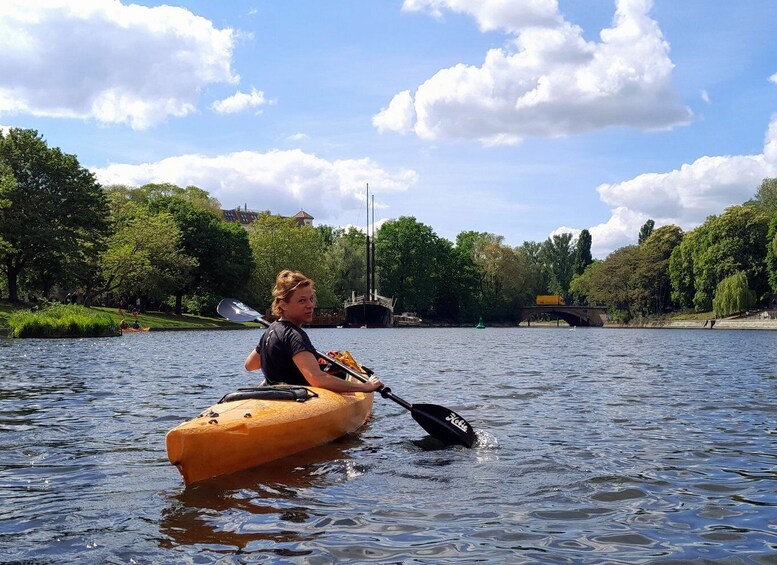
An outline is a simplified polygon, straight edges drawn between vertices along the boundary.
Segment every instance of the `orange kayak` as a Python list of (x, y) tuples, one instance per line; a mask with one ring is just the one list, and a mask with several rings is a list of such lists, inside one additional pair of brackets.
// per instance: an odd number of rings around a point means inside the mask
[[(373, 393), (338, 393), (314, 387), (280, 387), (301, 389), (307, 398), (303, 401), (265, 397), (264, 390), (278, 387), (261, 387), (261, 393), (239, 392), (229, 395), (194, 418), (170, 430), (166, 436), (167, 455), (171, 463), (179, 469), (186, 485), (214, 477), (254, 467), (326, 443), (357, 430), (368, 420), (372, 409)], [(260, 389), (243, 389), (247, 391)]]

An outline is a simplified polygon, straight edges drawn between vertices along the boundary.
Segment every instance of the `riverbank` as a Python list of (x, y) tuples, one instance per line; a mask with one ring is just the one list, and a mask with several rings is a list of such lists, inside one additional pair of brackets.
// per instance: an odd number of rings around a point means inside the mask
[(777, 330), (777, 319), (761, 319), (763, 320), (745, 318), (729, 319), (719, 319), (709, 318), (706, 320), (671, 320), (626, 324), (606, 323), (603, 327), (622, 328), (643, 328), (676, 329), (721, 330)]
[[(236, 323), (217, 317), (196, 316), (188, 314), (176, 315), (171, 313), (155, 312), (144, 312), (135, 317), (128, 311), (121, 316), (116, 308), (93, 307), (95, 311), (109, 315), (115, 321), (117, 329), (122, 319), (131, 324), (137, 319), (141, 326), (155, 332), (164, 331), (211, 330), (228, 330), (257, 328), (260, 324), (252, 323)], [(29, 310), (29, 305), (15, 305), (0, 300), (0, 337), (9, 335), (8, 319), (13, 312), (20, 310)]]
[[(720, 330), (777, 330), (777, 310), (766, 311), (768, 318), (764, 318), (764, 311), (747, 316), (732, 317), (716, 320), (711, 312), (703, 313), (681, 314), (671, 317), (653, 318), (624, 324), (608, 322), (603, 327), (628, 329), (635, 328)], [(143, 312), (136, 317), (141, 327), (149, 327), (151, 331), (227, 330), (248, 329), (262, 327), (257, 323), (235, 323), (219, 317), (196, 316), (188, 314), (176, 315), (171, 313), (153, 312)], [(9, 334), (8, 319), (11, 313), (19, 309), (29, 309), (28, 305), (20, 306), (0, 301), (0, 336), (5, 336)], [(95, 307), (94, 309), (109, 315), (116, 321), (117, 327), (123, 318), (131, 323), (136, 319), (130, 312), (121, 317), (116, 308)], [(471, 327), (467, 324), (451, 325), (424, 323), (422, 327)], [(532, 327), (557, 326), (556, 321), (550, 322), (532, 322)], [(488, 327), (515, 327), (514, 324), (493, 324)]]

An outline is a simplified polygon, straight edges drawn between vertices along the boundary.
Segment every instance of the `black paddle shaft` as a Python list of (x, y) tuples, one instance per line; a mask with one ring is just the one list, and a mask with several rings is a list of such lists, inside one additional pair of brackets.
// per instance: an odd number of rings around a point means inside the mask
[[(384, 385), (377, 390), (383, 398), (389, 399), (410, 411), (414, 420), (433, 437), (447, 445), (458, 444), (471, 448), (477, 438), (473, 429), (466, 420), (451, 410), (442, 406), (431, 404), (411, 404), (393, 393), (390, 388)], [(241, 322), (256, 321), (268, 328), (270, 323), (257, 311), (237, 300), (224, 298), (219, 304), (217, 310), (222, 317), (234, 321)], [(341, 369), (361, 382), (366, 382), (369, 380), (348, 366), (328, 355), (316, 350), (316, 354)]]

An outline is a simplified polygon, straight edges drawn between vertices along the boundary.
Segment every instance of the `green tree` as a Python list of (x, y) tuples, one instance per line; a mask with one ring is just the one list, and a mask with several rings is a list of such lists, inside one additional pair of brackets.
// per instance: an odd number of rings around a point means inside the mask
[(468, 306), (466, 298), (470, 287), (470, 281), (466, 272), (466, 266), (470, 264), (458, 251), (450, 241), (440, 237), (437, 241), (437, 250), (435, 254), (437, 258), (437, 267), (435, 271), (435, 279), (436, 294), (433, 307), (436, 318), (454, 322), (461, 321), (462, 315), (466, 315)]
[[(11, 206), (10, 196), (15, 187), (16, 182), (11, 169), (7, 164), (0, 160), (0, 210)], [(4, 252), (8, 252), (12, 249), (10, 245), (2, 236), (2, 231), (0, 231), (0, 257), (2, 257)]]
[[(346, 232), (342, 228), (338, 228), (328, 225), (320, 225), (314, 227), (319, 233), (322, 241), (326, 249), (328, 249)], [(353, 227), (348, 229), (354, 229)]]
[(742, 270), (724, 279), (717, 285), (712, 304), (716, 317), (722, 317), (745, 311), (755, 305), (756, 301), (756, 293), (749, 289), (746, 275)]
[(673, 297), (683, 306), (692, 306), (698, 311), (710, 310), (716, 285), (725, 278), (739, 271), (744, 271), (758, 297), (768, 293), (768, 279), (766, 267), (767, 251), (767, 237), (770, 215), (759, 206), (742, 205), (729, 207), (721, 216), (710, 216), (705, 223), (687, 234), (673, 253), (670, 264)]
[(548, 268), (543, 259), (543, 249), (544, 243), (538, 242), (524, 242), (518, 249), (528, 260), (533, 274), (532, 283), (531, 298), (530, 302), (532, 305), (537, 294), (549, 294), (550, 280), (551, 276)]
[[(333, 291), (338, 301), (346, 301), (353, 291), (361, 295), (366, 289), (366, 234), (355, 228), (351, 227), (347, 232), (334, 233), (332, 244), (326, 247), (325, 260), (329, 270), (332, 274), (333, 286)], [(324, 237), (328, 237), (325, 232)]]
[(573, 289), (575, 293), (587, 296), (587, 303), (591, 305), (603, 305), (609, 307), (611, 318), (625, 322), (642, 313), (641, 308), (643, 308), (642, 290), (639, 279), (636, 275), (641, 259), (639, 246), (634, 245), (622, 247), (614, 251), (603, 261), (593, 263), (575, 282)]
[(640, 230), (638, 238), (638, 244), (640, 245), (648, 239), (654, 230), (655, 224), (654, 220), (648, 219), (643, 225)]
[(574, 273), (574, 262), (575, 258), (571, 243), (573, 236), (571, 233), (562, 233), (548, 238), (543, 244), (541, 249), (540, 256), (546, 268), (549, 275), (548, 291), (552, 294), (558, 294), (566, 297), (568, 295), (570, 282)]
[(466, 320), (474, 321), (485, 315), (486, 319), (491, 319), (491, 312), (496, 309), (493, 304), (493, 291), (490, 287), (493, 283), (489, 278), (487, 262), (484, 250), (490, 246), (502, 244), (503, 238), (487, 232), (465, 231), (458, 234), (454, 252), (455, 260), (459, 270), (460, 292), (466, 293), (466, 297), (460, 302), (459, 309)]
[(591, 264), (587, 266), (583, 273), (574, 275), (570, 283), (570, 294), (573, 302), (576, 304), (596, 306), (600, 305), (591, 296), (591, 292), (592, 285), (596, 276), (596, 270), (601, 267), (602, 261), (594, 259)]
[(772, 293), (777, 293), (777, 214), (775, 214), (770, 221), (767, 236), (767, 255), (766, 262), (768, 279)]
[(217, 255), (211, 263), (211, 269), (206, 279), (209, 290), (221, 296), (241, 294), (250, 285), (250, 277), (253, 270), (253, 257), (247, 232), (240, 224), (218, 220), (211, 224), (214, 238), (211, 250)]
[(758, 188), (753, 202), (770, 213), (777, 212), (777, 178), (766, 178)]
[(500, 320), (505, 318), (510, 300), (510, 291), (515, 291), (520, 285), (512, 285), (510, 275), (514, 275), (518, 268), (516, 264), (516, 256), (511, 248), (501, 243), (502, 238), (498, 237), (495, 241), (483, 242), (479, 249), (476, 261), (483, 274), (483, 281), (481, 288), (483, 303), (483, 313), (489, 320)]
[(108, 212), (104, 193), (92, 174), (80, 165), (75, 156), (62, 153), (58, 148), (49, 148), (36, 131), (12, 128), (5, 134), (0, 133), (0, 162), (4, 164), (7, 178), (9, 169), (15, 182), (4, 186), (4, 198), (9, 204), (0, 210), (0, 238), (5, 242), (4, 249), (0, 254), (0, 265), (7, 279), (9, 298), (13, 301), (18, 300), (18, 279), (27, 270), (33, 270), (30, 280), (38, 279), (43, 267), (56, 266), (56, 272), (45, 275), (48, 280), (54, 276), (60, 280), (75, 279), (81, 274), (78, 268), (84, 261), (95, 259), (101, 250), (101, 243), (106, 233)]
[(191, 298), (197, 296), (195, 302), (200, 313), (212, 313), (220, 297), (226, 294), (240, 294), (247, 285), (252, 266), (252, 258), (247, 237), (239, 225), (225, 222), (209, 209), (201, 207), (191, 200), (176, 196), (158, 196), (149, 201), (149, 208), (152, 213), (167, 213), (172, 216), (181, 233), (182, 252), (196, 261), (196, 266), (189, 272), (189, 276), (179, 278), (181, 284), (174, 294), (176, 298), (175, 312), (181, 313), (184, 294)]
[(475, 252), (476, 244), (479, 238), (492, 236), (483, 232), (465, 231), (457, 235), (455, 245), (451, 251), (451, 255), (449, 267), (450, 273), (448, 277), (453, 283), (449, 288), (455, 293), (456, 305), (459, 321), (476, 321), (483, 314), (482, 287), (484, 274), (476, 262)]
[(431, 312), (438, 294), (436, 286), (439, 277), (440, 263), (438, 237), (429, 226), (424, 225), (412, 217), (400, 217), (399, 219), (386, 222), (376, 234), (376, 267), (379, 278), (380, 294), (396, 298), (397, 311), (415, 311), (422, 317)]
[(197, 208), (203, 210), (208, 211), (218, 217), (221, 217), (221, 205), (219, 201), (211, 196), (206, 190), (195, 186), (188, 186), (184, 188), (171, 183), (150, 183), (133, 190), (137, 194), (133, 197), (149, 203), (161, 199), (169, 200), (171, 198), (188, 202)]
[(587, 229), (583, 229), (577, 239), (575, 246), (573, 266), (573, 273), (577, 275), (582, 274), (585, 270), (593, 261), (591, 252), (592, 238), (590, 233)]
[(461, 297), (458, 301), (460, 314), (468, 321), (474, 321), (481, 317), (493, 321), (502, 321), (514, 319), (518, 308), (528, 303), (533, 303), (540, 276), (540, 265), (522, 248), (511, 248), (504, 244), (504, 237), (484, 232), (465, 231), (458, 234), (453, 254), (454, 266), (441, 285), (447, 288), (454, 288)]
[(271, 291), (279, 272), (285, 269), (289, 269), (302, 272), (316, 282), (317, 302), (320, 307), (332, 307), (340, 305), (332, 290), (332, 274), (323, 258), (325, 251), (320, 232), (312, 226), (297, 226), (294, 219), (262, 213), (248, 229), (248, 235), (254, 263), (250, 288), (258, 303), (266, 308), (271, 304), (272, 298)]
[(103, 280), (102, 293), (128, 296), (139, 295), (160, 300), (175, 292), (188, 277), (188, 273), (196, 266), (196, 260), (184, 254), (180, 245), (181, 233), (172, 216), (167, 213), (151, 214), (145, 206), (134, 205), (135, 214), (131, 216), (125, 208), (121, 218), (114, 222), (114, 232), (108, 239), (107, 249), (101, 255), (101, 269)]
[(694, 257), (699, 254), (700, 250), (708, 239), (708, 225), (703, 225), (687, 233), (681, 242), (673, 251), (670, 257), (669, 268), (671, 291), (671, 300), (681, 308), (692, 308), (695, 291)]
[(639, 245), (639, 260), (634, 275), (636, 300), (640, 303), (632, 305), (632, 308), (647, 314), (657, 314), (663, 312), (671, 303), (671, 285), (669, 269), (669, 264), (672, 253), (682, 240), (683, 236), (682, 230), (677, 225), (667, 225), (654, 230), (648, 238)]

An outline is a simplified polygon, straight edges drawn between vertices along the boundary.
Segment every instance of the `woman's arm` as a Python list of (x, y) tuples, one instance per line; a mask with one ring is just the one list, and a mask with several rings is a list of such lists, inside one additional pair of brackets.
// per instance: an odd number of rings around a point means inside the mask
[(254, 348), (247, 357), (244, 364), (246, 370), (251, 371), (257, 370), (261, 368), (261, 357)]
[(333, 376), (321, 371), (320, 367), (314, 355), (308, 351), (302, 351), (293, 356), (293, 361), (310, 385), (315, 387), (324, 388), (336, 392), (371, 392), (384, 385), (377, 377), (370, 377), (367, 382), (353, 381), (347, 381)]

